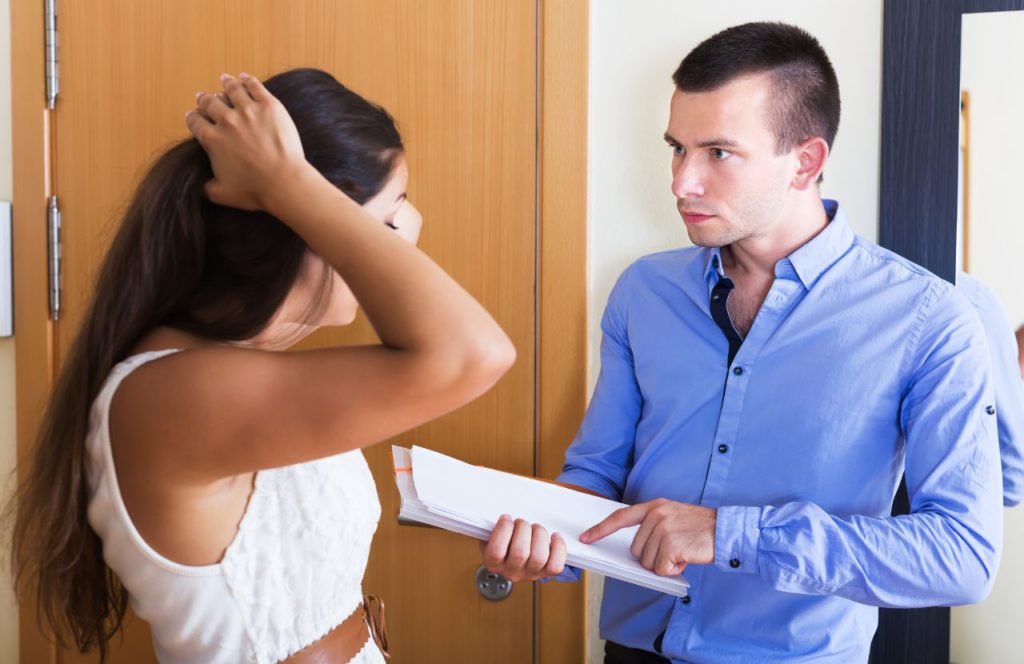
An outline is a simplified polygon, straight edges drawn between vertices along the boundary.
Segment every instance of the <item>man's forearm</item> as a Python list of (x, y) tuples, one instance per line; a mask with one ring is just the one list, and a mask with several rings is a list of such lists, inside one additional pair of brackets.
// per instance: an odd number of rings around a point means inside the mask
[(715, 566), (724, 573), (755, 574), (767, 580), (778, 590), (804, 594), (835, 595), (873, 606), (904, 608), (964, 604), (980, 601), (990, 589), (999, 562), (999, 537), (994, 541), (957, 520), (954, 515), (935, 510), (896, 517), (834, 516), (812, 503), (797, 502), (771, 507), (723, 507), (718, 509)]

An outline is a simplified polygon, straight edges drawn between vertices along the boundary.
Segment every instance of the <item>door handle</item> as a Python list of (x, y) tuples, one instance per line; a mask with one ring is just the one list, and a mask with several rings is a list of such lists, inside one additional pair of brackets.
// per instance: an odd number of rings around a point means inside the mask
[(476, 572), (475, 583), (479, 594), (487, 600), (497, 602), (505, 599), (512, 593), (513, 583), (500, 574), (487, 570), (485, 566), (480, 566)]

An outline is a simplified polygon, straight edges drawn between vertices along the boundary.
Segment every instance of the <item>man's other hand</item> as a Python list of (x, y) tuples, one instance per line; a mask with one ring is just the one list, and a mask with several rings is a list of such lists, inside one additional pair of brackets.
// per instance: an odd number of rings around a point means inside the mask
[(637, 558), (643, 567), (661, 576), (674, 576), (682, 573), (687, 564), (709, 564), (714, 562), (715, 536), (717, 513), (715, 509), (680, 503), (663, 498), (618, 509), (602, 521), (580, 535), (580, 542), (591, 544), (623, 528), (639, 525), (639, 529), (630, 547), (631, 554)]
[(487, 542), (481, 542), (480, 547), (485, 567), (492, 572), (500, 574), (510, 581), (515, 582), (557, 576), (563, 571), (566, 559), (566, 545), (564, 539), (557, 532), (551, 535), (541, 526), (529, 523), (521, 519), (513, 520), (509, 515), (502, 515)]

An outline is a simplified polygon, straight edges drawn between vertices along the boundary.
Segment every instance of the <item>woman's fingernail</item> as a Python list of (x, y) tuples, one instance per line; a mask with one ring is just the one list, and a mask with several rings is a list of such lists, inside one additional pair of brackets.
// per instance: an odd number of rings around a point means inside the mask
[(230, 75), (226, 73), (222, 73), (220, 76), (220, 82), (224, 82), (230, 79)]
[(198, 101), (204, 93), (201, 91), (196, 93), (196, 100)]
[(249, 75), (247, 73), (243, 72), (241, 72), (239, 78), (243, 80), (247, 80), (249, 77)]
[(579, 540), (583, 543), (588, 543), (590, 538), (590, 536), (589, 532), (585, 532), (580, 535)]

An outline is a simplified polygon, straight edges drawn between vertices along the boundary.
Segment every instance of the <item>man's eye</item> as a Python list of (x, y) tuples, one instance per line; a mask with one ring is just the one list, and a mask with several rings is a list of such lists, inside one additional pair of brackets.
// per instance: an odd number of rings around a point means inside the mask
[(398, 230), (398, 226), (397, 226), (391, 221), (385, 221), (384, 224), (388, 227), (394, 230)]
[(726, 159), (731, 156), (732, 153), (726, 150), (719, 148), (711, 148), (711, 154), (715, 160), (722, 160)]
[(682, 146), (677, 144), (669, 144), (672, 150), (674, 156), (683, 156), (685, 152)]

